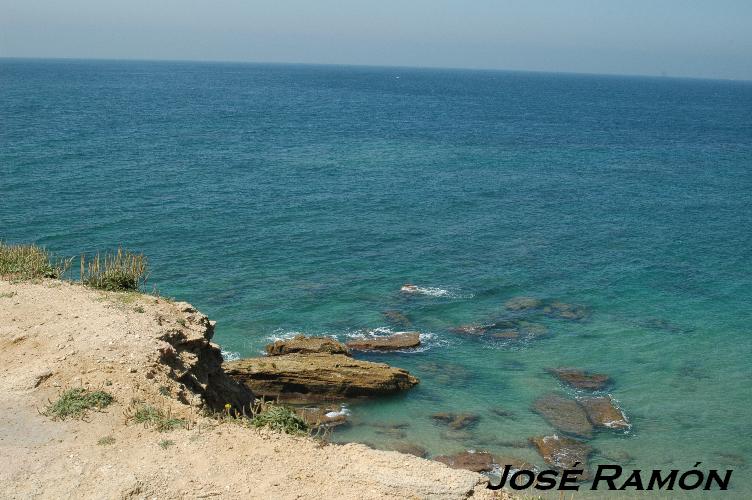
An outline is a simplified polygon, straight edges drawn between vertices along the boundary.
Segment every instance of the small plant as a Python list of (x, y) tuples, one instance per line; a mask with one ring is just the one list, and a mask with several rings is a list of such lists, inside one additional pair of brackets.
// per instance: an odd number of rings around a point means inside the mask
[(186, 325), (186, 320), (183, 318), (179, 318), (176, 320), (179, 325), (185, 327)]
[(2, 293), (0, 294), (0, 298), (11, 298), (15, 296), (16, 294), (16, 292), (10, 291), (12, 292)]
[(103, 446), (108, 446), (113, 444), (116, 442), (114, 437), (110, 436), (107, 436), (100, 438), (97, 442), (98, 445)]
[(109, 291), (136, 291), (145, 284), (148, 272), (147, 259), (143, 254), (136, 254), (119, 247), (115, 253), (109, 252), (102, 256), (98, 253), (91, 261), (87, 262), (86, 257), (82, 254), (80, 265), (81, 282), (91, 287)]
[(159, 442), (159, 446), (163, 449), (167, 449), (168, 447), (176, 445), (174, 444), (176, 443), (172, 440), (163, 440)]
[(134, 309), (135, 312), (140, 313), (144, 313), (145, 311), (145, 309), (141, 306), (136, 306)]
[(283, 432), (287, 434), (304, 434), (308, 429), (307, 425), (292, 409), (282, 406), (269, 404), (259, 413), (254, 416), (251, 420), (251, 424), (256, 428), (266, 427), (278, 432)]
[(169, 411), (167, 413), (153, 406), (139, 402), (134, 402), (126, 415), (128, 419), (141, 424), (148, 428), (153, 428), (160, 432), (165, 432), (180, 428), (186, 427), (188, 423), (185, 419), (177, 418), (172, 417)]
[(34, 244), (26, 245), (10, 245), (0, 242), (0, 277), (19, 279), (52, 278), (60, 279), (70, 267), (72, 259), (54, 259), (47, 250)]
[(114, 401), (114, 397), (109, 393), (102, 391), (92, 391), (82, 388), (74, 388), (64, 392), (56, 402), (52, 403), (48, 406), (43, 414), (55, 420), (64, 420), (69, 417), (74, 418), (83, 418), (90, 409), (100, 410), (108, 406)]

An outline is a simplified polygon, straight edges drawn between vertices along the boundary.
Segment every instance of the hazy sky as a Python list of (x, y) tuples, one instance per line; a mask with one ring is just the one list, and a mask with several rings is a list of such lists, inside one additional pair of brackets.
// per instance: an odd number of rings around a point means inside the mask
[(269, 0), (134, 0), (115, 2), (104, 0), (0, 0), (0, 57), (56, 57), (221, 60), (456, 67), (733, 78), (752, 79), (752, 0), (399, 0)]

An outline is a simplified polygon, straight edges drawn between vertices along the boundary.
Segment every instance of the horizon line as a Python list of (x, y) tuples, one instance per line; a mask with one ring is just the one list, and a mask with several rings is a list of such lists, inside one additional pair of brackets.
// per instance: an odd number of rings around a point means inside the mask
[(752, 83), (752, 79), (674, 75), (661, 75), (641, 73), (632, 74), (622, 73), (606, 73), (571, 71), (534, 70), (479, 67), (423, 66), (340, 63), (300, 62), (278, 61), (258, 61), (225, 59), (182, 59), (134, 58), (78, 57), (74, 56), (66, 57), (26, 56), (0, 56), (0, 60), (72, 61), (115, 62), (177, 63), (261, 65), (343, 67), (418, 70), (472, 71), (483, 72), (527, 73), (557, 75), (612, 77), (693, 80)]

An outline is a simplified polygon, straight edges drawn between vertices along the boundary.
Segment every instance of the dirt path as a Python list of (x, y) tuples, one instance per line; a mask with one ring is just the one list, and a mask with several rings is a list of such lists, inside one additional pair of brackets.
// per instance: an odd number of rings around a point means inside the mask
[[(55, 281), (16, 283), (0, 281), (0, 459), (0, 498), (358, 498), (489, 498), (478, 474), (450, 469), (441, 464), (394, 452), (376, 451), (359, 444), (321, 446), (311, 439), (269, 433), (201, 417), (195, 408), (177, 401), (176, 394), (190, 401), (192, 393), (169, 377), (159, 358), (166, 327), (191, 328), (191, 315), (185, 324), (187, 305), (135, 294), (110, 294)], [(113, 394), (117, 401), (103, 412), (93, 412), (84, 420), (54, 421), (39, 413), (64, 390), (75, 387), (103, 389)], [(135, 398), (191, 421), (190, 428), (161, 433), (126, 420)], [(113, 444), (97, 444), (105, 436), (115, 439)]]

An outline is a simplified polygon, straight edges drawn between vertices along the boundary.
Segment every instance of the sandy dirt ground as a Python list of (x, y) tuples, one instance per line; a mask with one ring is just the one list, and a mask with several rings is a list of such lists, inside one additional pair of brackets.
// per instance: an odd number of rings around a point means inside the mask
[[(151, 296), (101, 292), (58, 281), (14, 283), (0, 280), (0, 463), (0, 498), (262, 498), (266, 499), (311, 498), (429, 498), (433, 499), (492, 498), (480, 475), (409, 455), (375, 450), (359, 444), (323, 445), (313, 439), (276, 434), (204, 417), (195, 406), (179, 402), (174, 395), (184, 390), (160, 363), (161, 336), (169, 325), (184, 323), (181, 305)], [(117, 401), (101, 412), (92, 412), (83, 420), (56, 421), (42, 414), (50, 400), (55, 400), (63, 390), (77, 387), (107, 390)], [(189, 428), (160, 432), (132, 421), (133, 400), (140, 400), (190, 421)], [(99, 444), (107, 436), (115, 440), (112, 444)]]

